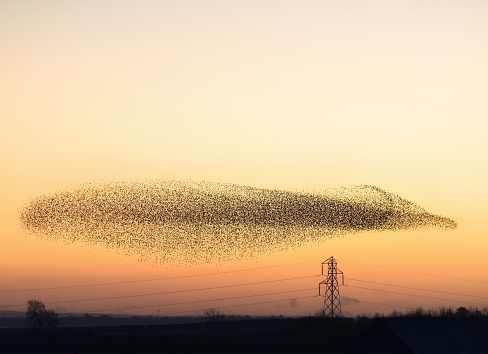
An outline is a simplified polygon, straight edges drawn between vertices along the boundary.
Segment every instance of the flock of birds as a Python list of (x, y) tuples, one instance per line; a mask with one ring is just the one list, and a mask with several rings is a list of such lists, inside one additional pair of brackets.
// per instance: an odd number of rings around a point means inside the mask
[(296, 192), (255, 188), (230, 184), (182, 181), (150, 181), (146, 182), (114, 182), (102, 184), (88, 184), (47, 196), (41, 196), (30, 201), (20, 212), (21, 223), (27, 230), (44, 237), (65, 242), (81, 242), (91, 244), (102, 244), (110, 248), (116, 248), (141, 260), (172, 263), (188, 262), (209, 262), (247, 258), (263, 253), (274, 252), (323, 240), (336, 235), (375, 230), (397, 230), (423, 227), (456, 228), (456, 221), (429, 213), (417, 205), (400, 197), (373, 186), (358, 186), (319, 192)]

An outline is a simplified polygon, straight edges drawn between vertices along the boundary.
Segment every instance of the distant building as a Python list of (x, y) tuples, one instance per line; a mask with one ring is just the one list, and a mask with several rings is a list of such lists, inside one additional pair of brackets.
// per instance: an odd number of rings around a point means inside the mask
[(472, 323), (468, 321), (455, 321), (433, 320), (414, 321), (410, 320), (385, 320), (378, 321), (352, 349), (351, 353), (410, 353), (435, 354), (452, 353), (469, 354), (467, 353), (479, 354), (488, 353), (488, 337), (478, 328)]

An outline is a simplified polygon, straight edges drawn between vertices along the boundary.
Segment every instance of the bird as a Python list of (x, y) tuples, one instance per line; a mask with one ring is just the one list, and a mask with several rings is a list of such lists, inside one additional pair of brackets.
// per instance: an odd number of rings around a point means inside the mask
[(141, 261), (166, 262), (209, 262), (254, 257), (259, 254), (277, 252), (311, 243), (319, 243), (336, 236), (367, 231), (402, 230), (421, 228), (453, 229), (458, 226), (455, 220), (430, 213), (416, 204), (376, 186), (364, 185), (327, 189), (319, 191), (291, 191), (259, 188), (228, 183), (220, 183), (204, 181), (153, 180), (140, 182), (107, 182), (84, 184), (52, 194), (38, 196), (27, 202), (20, 212), (21, 225), (28, 231), (49, 239), (68, 243), (79, 242), (112, 248), (136, 257)]

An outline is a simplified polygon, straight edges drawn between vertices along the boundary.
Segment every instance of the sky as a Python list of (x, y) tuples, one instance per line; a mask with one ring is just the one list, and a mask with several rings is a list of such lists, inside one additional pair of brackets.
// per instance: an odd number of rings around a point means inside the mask
[[(32, 296), (59, 311), (86, 312), (109, 309), (119, 313), (163, 314), (217, 307), (226, 312), (240, 314), (306, 315), (320, 309), (324, 300), (315, 296), (321, 277), (272, 282), (279, 279), (319, 275), (322, 261), (333, 255), (346, 278), (341, 293), (344, 313), (350, 315), (435, 306), (486, 306), (488, 289), (487, 231), (488, 129), (488, 3), (484, 1), (173, 1), (0, 1), (0, 114), (1, 120), (0, 141), (0, 309), (22, 310)], [(291, 191), (318, 190), (364, 184), (377, 186), (420, 205), (428, 211), (457, 220), (457, 230), (425, 230), (365, 232), (328, 239), (318, 245), (308, 245), (242, 260), (198, 265), (184, 260), (178, 265), (143, 262), (109, 248), (58, 242), (27, 233), (20, 225), (19, 212), (32, 199), (89, 183), (148, 180), (182, 180), (203, 181)], [(10, 291), (15, 290), (146, 280), (161, 279), (156, 281), (33, 291)], [(178, 291), (185, 292), (104, 300), (68, 302), (63, 301)], [(242, 299), (174, 305), (170, 303), (247, 296)], [(410, 287), (415, 289), (382, 286), (371, 282)], [(253, 306), (241, 304), (286, 299)], [(265, 282), (260, 284), (222, 288), (252, 282)], [(289, 293), (261, 296), (252, 295), (289, 291)]]

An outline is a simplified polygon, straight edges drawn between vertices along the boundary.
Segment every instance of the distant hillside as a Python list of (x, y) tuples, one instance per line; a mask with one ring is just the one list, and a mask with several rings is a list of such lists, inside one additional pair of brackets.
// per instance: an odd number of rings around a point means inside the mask
[[(203, 322), (206, 318), (199, 316), (180, 316), (170, 317), (148, 316), (122, 315), (88, 314), (59, 313), (59, 327), (71, 327), (114, 326), (137, 326), (160, 325), (171, 325), (197, 323)], [(0, 328), (28, 328), (29, 326), (25, 318), (25, 313), (18, 311), (0, 311)], [(232, 321), (241, 320), (247, 320), (252, 318), (249, 316), (227, 316), (226, 320)]]
[(0, 318), (20, 318), (20, 317), (24, 318), (25, 316), (25, 312), (15, 311), (10, 311), (0, 310)]

